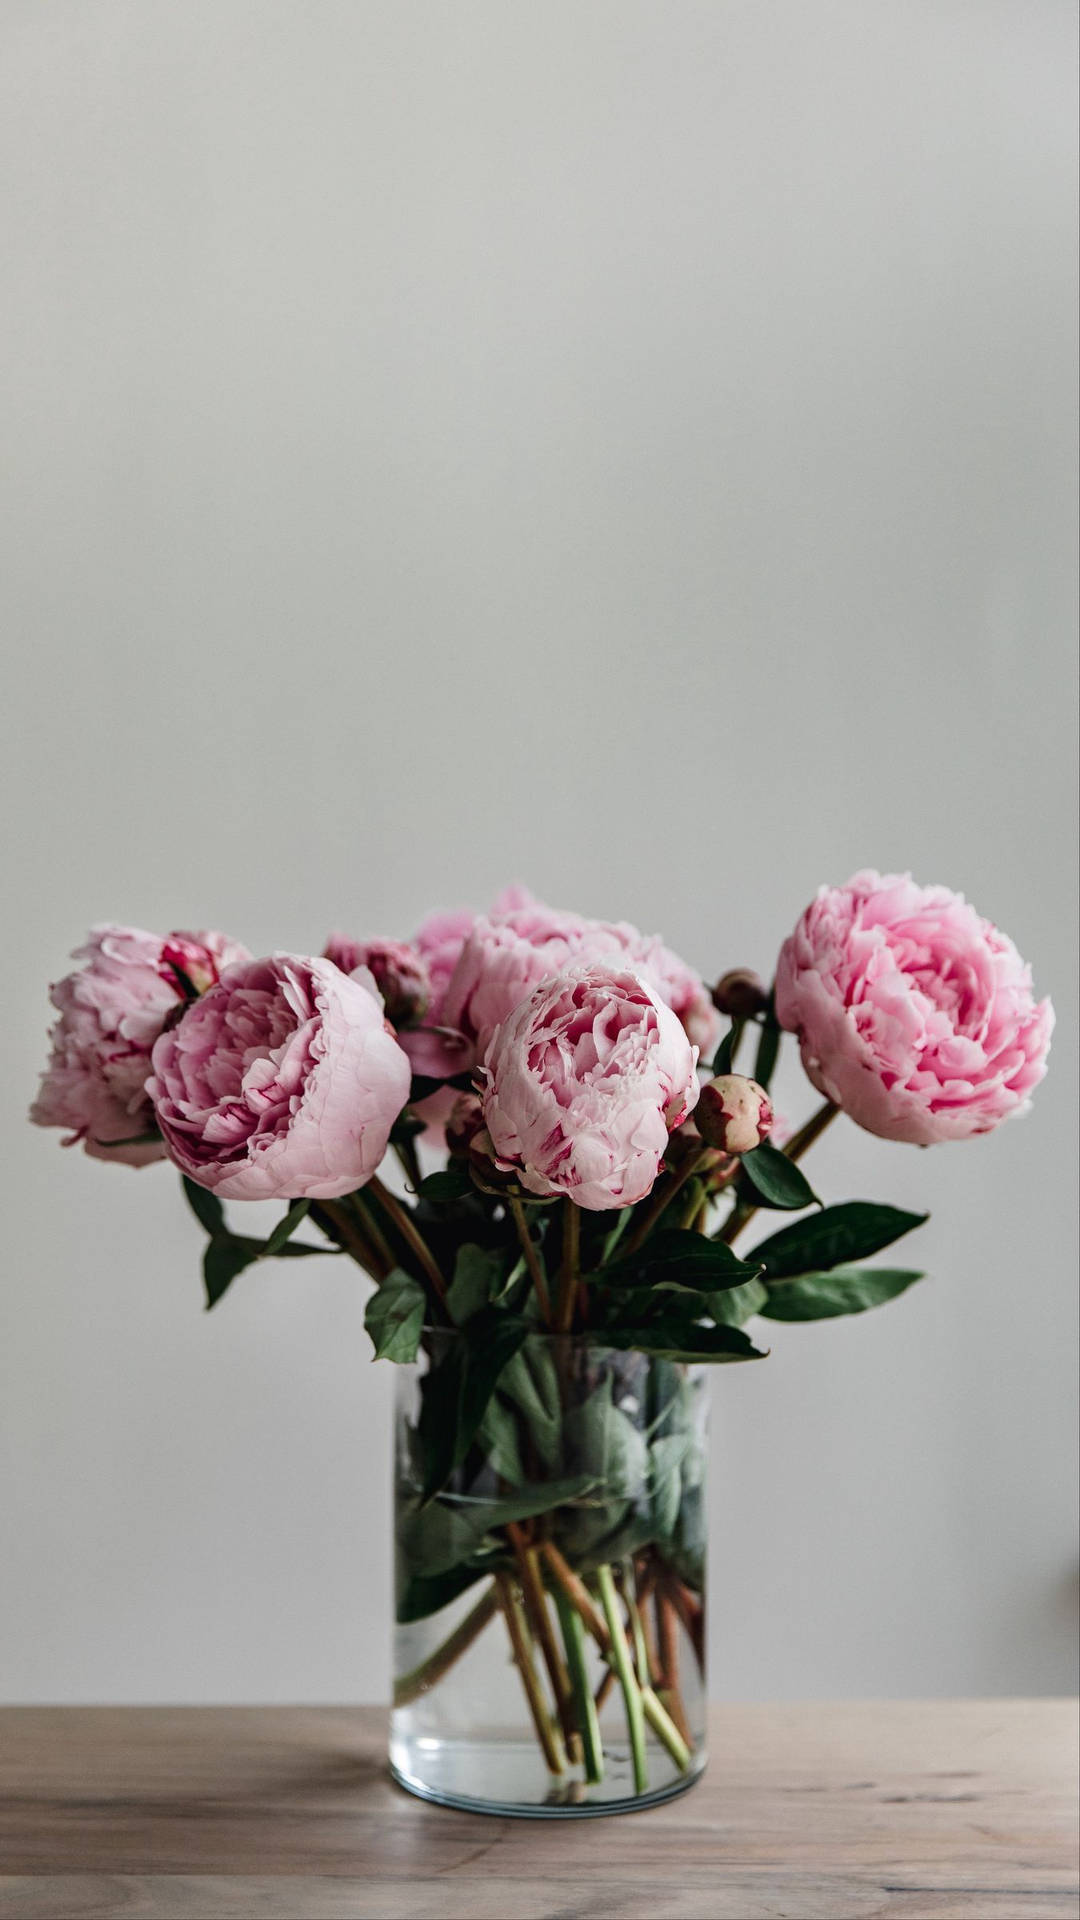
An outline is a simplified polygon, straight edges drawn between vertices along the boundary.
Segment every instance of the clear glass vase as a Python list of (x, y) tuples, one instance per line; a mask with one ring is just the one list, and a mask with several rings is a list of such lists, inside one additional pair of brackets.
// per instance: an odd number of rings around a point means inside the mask
[(424, 1798), (466, 1809), (538, 1817), (588, 1816), (654, 1805), (691, 1785), (704, 1767), (704, 1619), (706, 1412), (704, 1369), (572, 1337), (533, 1333), (506, 1364), (468, 1451), (434, 1494), (424, 1495), (431, 1480), (425, 1436), (444, 1415), (448, 1395), (469, 1391), (455, 1331), (428, 1330), (415, 1364), (397, 1368), (395, 1682), (389, 1754), (398, 1783)]

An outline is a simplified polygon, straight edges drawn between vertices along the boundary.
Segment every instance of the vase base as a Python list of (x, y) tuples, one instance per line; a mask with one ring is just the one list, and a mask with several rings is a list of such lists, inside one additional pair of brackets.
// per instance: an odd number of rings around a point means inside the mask
[(391, 1760), (388, 1769), (395, 1782), (412, 1795), (439, 1806), (488, 1816), (533, 1819), (573, 1819), (639, 1812), (658, 1806), (691, 1789), (705, 1769), (706, 1755), (696, 1755), (689, 1769), (670, 1778), (666, 1783), (640, 1793), (622, 1793), (615, 1781), (596, 1788), (576, 1778), (561, 1781), (551, 1778), (549, 1795), (533, 1800), (513, 1800), (470, 1794), (419, 1779)]

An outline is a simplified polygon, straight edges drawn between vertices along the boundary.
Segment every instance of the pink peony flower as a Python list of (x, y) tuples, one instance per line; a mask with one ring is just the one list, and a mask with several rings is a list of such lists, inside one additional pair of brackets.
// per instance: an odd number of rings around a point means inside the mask
[(362, 971), (367, 977), (362, 984), (371, 982), (382, 999), (386, 1016), (395, 1027), (413, 1024), (423, 1016), (431, 999), (431, 984), (426, 964), (417, 950), (406, 943), (389, 940), (355, 941), (342, 934), (332, 934), (323, 953), (349, 976)]
[(328, 960), (280, 955), (235, 965), (155, 1043), (148, 1089), (169, 1153), (184, 1174), (228, 1199), (331, 1198), (356, 1189), (372, 1177), (386, 1149), (389, 1132), (409, 1093), (410, 1067), (372, 994)]
[[(433, 913), (423, 922), (412, 943), (426, 965), (430, 986), (430, 999), (421, 1029), (402, 1037), (416, 1074), (448, 1079), (470, 1068), (475, 1053), (462, 1036), (436, 1030), (450, 1027), (445, 1018), (445, 994), (465, 943), (478, 917), (469, 909)], [(532, 893), (525, 887), (513, 883), (504, 889), (490, 908), (492, 917), (534, 905)], [(432, 1120), (445, 1118), (451, 1103), (437, 1094), (430, 1098), (445, 1109), (438, 1115), (430, 1113)]]
[(103, 924), (92, 929), (87, 943), (72, 956), (87, 963), (52, 987), (50, 997), (60, 1015), (51, 1032), (52, 1053), (29, 1117), (38, 1125), (68, 1128), (67, 1146), (82, 1141), (89, 1156), (140, 1166), (164, 1158), (165, 1148), (156, 1133), (153, 1111), (145, 1092), (151, 1049), (166, 1023), (188, 1000), (214, 983), (225, 966), (249, 957), (246, 949), (217, 932), (171, 933), (164, 938), (138, 929)]
[(884, 876), (863, 870), (843, 888), (822, 888), (782, 948), (777, 971), (776, 1006), (781, 1025), (799, 1035), (804, 1066), (814, 1086), (873, 1134), (922, 1145), (984, 1133), (1028, 1108), (1030, 1092), (1044, 1075), (1054, 1014), (1049, 1000), (1034, 1003), (1030, 973), (1011, 941), (956, 894), (943, 887), (918, 887), (909, 876)]
[(655, 1180), (671, 1129), (677, 1126), (697, 1101), (696, 1053), (676, 1015), (653, 988), (627, 970), (605, 965), (578, 965), (542, 981), (497, 1029), (488, 1046), (480, 1079), (484, 1117), (499, 1167), (514, 1174), (528, 1191), (543, 1196), (567, 1195), (582, 1209), (603, 1210), (631, 1205), (647, 1195)]
[(606, 923), (555, 910), (534, 902), (522, 909), (477, 920), (464, 944), (441, 1005), (444, 1022), (462, 1033), (480, 1057), (496, 1028), (522, 1002), (540, 980), (575, 964), (610, 964), (647, 977), (681, 1021), (698, 1050), (707, 1049), (716, 1036), (718, 1020), (709, 995), (699, 977), (657, 938), (649, 938), (627, 923)]

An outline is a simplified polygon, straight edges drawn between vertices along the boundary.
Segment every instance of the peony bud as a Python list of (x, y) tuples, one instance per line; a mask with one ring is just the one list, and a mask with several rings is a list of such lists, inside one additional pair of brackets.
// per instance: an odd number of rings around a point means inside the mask
[(712, 990), (712, 1001), (718, 1011), (733, 1019), (747, 1019), (765, 1010), (768, 1004), (768, 992), (757, 973), (747, 968), (736, 968), (725, 973)]
[(483, 1117), (479, 1098), (474, 1094), (465, 1092), (457, 1096), (445, 1123), (445, 1138), (448, 1151), (452, 1157), (468, 1157), (473, 1140), (483, 1127)]
[[(386, 1017), (394, 1028), (410, 1027), (418, 1023), (427, 1010), (431, 996), (431, 985), (427, 967), (421, 955), (407, 943), (389, 940), (355, 941), (342, 934), (333, 934), (327, 943), (323, 954), (349, 976), (366, 969), (383, 1001)], [(362, 980), (361, 984), (370, 985), (370, 980)]]
[(483, 1127), (473, 1135), (468, 1148), (469, 1169), (474, 1183), (483, 1192), (500, 1196), (508, 1191), (520, 1192), (519, 1184), (513, 1172), (500, 1166), (496, 1158), (493, 1143), (489, 1132)]
[(702, 1088), (694, 1117), (699, 1131), (708, 1145), (731, 1154), (745, 1154), (760, 1146), (770, 1133), (773, 1125), (773, 1109), (767, 1093), (758, 1083), (742, 1075), (732, 1074), (718, 1077)]

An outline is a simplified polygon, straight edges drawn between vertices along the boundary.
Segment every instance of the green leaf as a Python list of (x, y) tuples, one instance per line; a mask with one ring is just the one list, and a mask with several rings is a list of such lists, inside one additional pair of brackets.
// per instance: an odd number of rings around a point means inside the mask
[(467, 1167), (462, 1163), (428, 1175), (420, 1184), (418, 1191), (423, 1200), (441, 1203), (451, 1202), (461, 1198), (473, 1191), (473, 1185)]
[(766, 1019), (761, 1029), (755, 1059), (753, 1078), (764, 1089), (768, 1089), (776, 1064), (780, 1046), (781, 1030), (774, 1020)]
[[(290, 1240), (278, 1247), (275, 1257), (292, 1259), (315, 1257), (339, 1257), (342, 1251), (339, 1247), (314, 1245), (294, 1240)], [(264, 1257), (267, 1251), (267, 1242), (245, 1236), (228, 1235), (230, 1239), (250, 1253), (252, 1260)]]
[(628, 1289), (653, 1288), (662, 1282), (687, 1285), (703, 1291), (718, 1291), (741, 1284), (759, 1273), (760, 1263), (755, 1259), (752, 1264), (742, 1260), (724, 1243), (685, 1229), (671, 1229), (655, 1233), (637, 1250), (598, 1274), (587, 1277), (590, 1284), (596, 1281)]
[(196, 1217), (210, 1236), (226, 1232), (224, 1210), (221, 1202), (213, 1192), (182, 1175), (182, 1187), (188, 1203)]
[(615, 1329), (604, 1332), (605, 1344), (623, 1349), (633, 1349), (687, 1363), (697, 1362), (716, 1363), (734, 1362), (767, 1357), (766, 1351), (756, 1348), (747, 1335), (739, 1329), (723, 1325), (686, 1327), (661, 1320), (637, 1328)]
[(742, 1169), (756, 1191), (758, 1205), (785, 1210), (796, 1210), (820, 1203), (798, 1166), (767, 1141), (741, 1157)]
[(364, 1323), (375, 1348), (375, 1359), (384, 1358), (400, 1364), (407, 1364), (415, 1360), (426, 1313), (427, 1296), (421, 1284), (402, 1269), (394, 1269), (379, 1286), (367, 1303)]
[(519, 1427), (519, 1419), (497, 1390), (489, 1403), (477, 1432), (477, 1443), (484, 1453), (493, 1472), (512, 1487), (523, 1486), (531, 1477), (522, 1453), (523, 1432)]
[(484, 1567), (459, 1567), (432, 1577), (416, 1574), (399, 1582), (396, 1609), (396, 1621), (401, 1624), (408, 1624), (428, 1617), (448, 1605), (483, 1576)]
[[(398, 1549), (407, 1565), (430, 1576), (464, 1563), (483, 1551), (487, 1537), (510, 1523), (551, 1511), (586, 1494), (593, 1484), (586, 1475), (545, 1483), (535, 1483), (523, 1490), (491, 1501), (440, 1499), (414, 1506), (403, 1515), (398, 1528)], [(487, 1551), (505, 1549), (505, 1543), (492, 1540)]]
[(828, 1271), (809, 1273), (776, 1282), (768, 1287), (768, 1301), (760, 1310), (764, 1317), (785, 1321), (814, 1320), (861, 1312), (896, 1297), (924, 1275), (917, 1271), (880, 1268), (835, 1267)]
[(733, 1020), (728, 1032), (722, 1039), (714, 1056), (711, 1069), (714, 1076), (728, 1075), (732, 1072), (735, 1057), (745, 1024), (745, 1020)]
[(567, 1459), (607, 1496), (632, 1497), (639, 1492), (644, 1483), (647, 1463), (647, 1442), (639, 1426), (613, 1402), (614, 1380), (609, 1372), (595, 1391), (566, 1414), (564, 1425)]
[(512, 1356), (499, 1379), (492, 1408), (506, 1402), (516, 1410), (533, 1450), (545, 1471), (554, 1472), (562, 1460), (562, 1412), (557, 1367), (550, 1343), (543, 1339), (536, 1339)]
[(767, 1289), (759, 1279), (753, 1279), (710, 1300), (710, 1313), (719, 1324), (740, 1328), (751, 1318), (760, 1313), (768, 1297)]
[(263, 1245), (263, 1256), (275, 1256), (281, 1252), (293, 1233), (308, 1213), (311, 1204), (310, 1199), (304, 1198), (291, 1203), (286, 1213)]
[(449, 1343), (425, 1379), (417, 1428), (425, 1461), (423, 1491), (425, 1499), (430, 1499), (464, 1460), (506, 1363), (518, 1350), (531, 1330), (528, 1321), (490, 1306), (475, 1316), (459, 1339)]
[(753, 1258), (763, 1264), (769, 1281), (811, 1270), (821, 1270), (867, 1258), (927, 1221), (929, 1215), (861, 1201), (854, 1201), (827, 1208), (780, 1231), (754, 1249)]
[(657, 1439), (650, 1448), (649, 1468), (653, 1532), (661, 1539), (668, 1538), (675, 1530), (679, 1516), (682, 1480), (681, 1469), (683, 1460), (693, 1440), (693, 1434), (685, 1431)]
[(223, 1296), (237, 1275), (257, 1259), (262, 1248), (262, 1242), (239, 1239), (225, 1232), (213, 1236), (208, 1242), (203, 1259), (203, 1272), (207, 1310), (212, 1309)]
[(488, 1250), (470, 1242), (461, 1246), (457, 1254), (453, 1278), (447, 1293), (446, 1305), (451, 1318), (456, 1326), (463, 1326), (489, 1304), (497, 1290), (503, 1274), (504, 1256), (499, 1250)]

